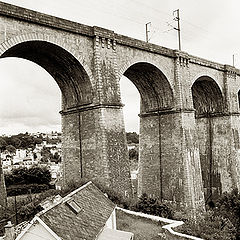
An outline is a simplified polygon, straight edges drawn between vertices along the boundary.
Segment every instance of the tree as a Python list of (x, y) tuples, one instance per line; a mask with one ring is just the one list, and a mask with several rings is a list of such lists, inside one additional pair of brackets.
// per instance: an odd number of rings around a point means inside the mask
[(6, 150), (5, 149), (7, 145), (7, 143), (1, 136), (0, 138), (0, 151)]
[(11, 153), (16, 153), (16, 148), (12, 145), (7, 145), (6, 148), (7, 151)]
[(37, 166), (34, 166), (30, 168), (18, 168), (11, 171), (11, 173), (6, 174), (5, 177), (6, 186), (24, 184), (49, 184), (51, 180), (51, 175), (50, 171), (46, 168), (42, 168)]
[(127, 139), (127, 143), (129, 144), (133, 143), (138, 144), (139, 142), (139, 135), (135, 132), (127, 132), (126, 135)]
[(52, 159), (50, 160), (53, 162), (57, 163), (61, 162), (61, 156), (57, 153), (59, 152), (55, 152)]
[(138, 160), (139, 153), (138, 152), (135, 148), (131, 149), (129, 151), (129, 158), (130, 160), (134, 159)]
[(50, 171), (46, 168), (42, 168), (35, 166), (30, 168), (29, 167), (28, 172), (29, 180), (27, 180), (31, 183), (45, 184), (49, 184), (51, 180), (51, 175)]
[(42, 158), (41, 161), (44, 162), (49, 162), (53, 156), (52, 157), (52, 153), (51, 153), (49, 148), (43, 147), (42, 151), (41, 149), (41, 154)]
[(13, 145), (15, 148), (19, 148), (21, 145), (21, 141), (18, 137), (12, 136), (11, 136), (8, 141), (8, 142), (9, 145)]

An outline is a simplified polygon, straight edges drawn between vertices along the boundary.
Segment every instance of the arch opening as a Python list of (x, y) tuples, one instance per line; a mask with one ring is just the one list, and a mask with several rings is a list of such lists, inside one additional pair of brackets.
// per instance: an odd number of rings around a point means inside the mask
[(127, 78), (131, 80), (138, 90), (140, 94), (141, 98), (141, 113), (148, 112), (152, 112), (160, 110), (165, 110), (173, 108), (173, 93), (170, 85), (167, 79), (161, 71), (155, 66), (151, 64), (142, 62), (141, 63), (137, 63), (133, 65), (126, 70), (124, 74)]
[(88, 105), (93, 102), (93, 91), (90, 77), (80, 62), (69, 52), (60, 46), (46, 41), (37, 41), (26, 41), (15, 45), (11, 47), (2, 54), (0, 58), (7, 58), (13, 57), (25, 59), (37, 64), (48, 72), (53, 78), (55, 80), (61, 91), (62, 97), (62, 112), (61, 116), (62, 124), (62, 151), (63, 173), (63, 180), (61, 184), (64, 188), (70, 181), (79, 181), (83, 174), (84, 167), (82, 158), (88, 161), (87, 157), (90, 151), (83, 143), (87, 141), (90, 137), (94, 141), (96, 129), (94, 117), (88, 111), (82, 112), (78, 111), (78, 107)]
[(221, 91), (219, 87), (215, 81), (209, 77), (205, 76), (202, 76), (195, 81), (192, 87), (193, 104), (196, 112), (196, 117), (205, 117), (208, 115), (216, 114), (220, 114), (223, 113), (223, 97)]
[(220, 195), (222, 191), (221, 181), (219, 168), (219, 161), (218, 157), (221, 150), (219, 144), (220, 135), (222, 131), (222, 123), (223, 119), (224, 103), (223, 96), (221, 90), (215, 81), (211, 78), (207, 76), (202, 76), (195, 81), (192, 87), (192, 91), (193, 105), (195, 109), (195, 114), (199, 144), (200, 159), (205, 199), (206, 204), (211, 205)]
[(0, 113), (1, 121), (0, 134), (9, 135), (23, 133), (38, 133), (36, 132), (44, 133), (54, 131), (61, 132), (61, 125), (59, 112), (61, 109), (61, 93), (57, 84), (48, 72), (38, 65), (28, 60), (12, 57), (0, 58), (0, 65), (1, 85), (0, 94), (2, 101), (0, 101)]
[(172, 127), (165, 127), (168, 125), (174, 124), (171, 118), (165, 111), (170, 110), (174, 107), (174, 100), (172, 88), (166, 77), (159, 68), (149, 63), (144, 62), (140, 62), (132, 65), (122, 74), (134, 84), (140, 95), (140, 119), (139, 144), (138, 177), (138, 196), (146, 193), (150, 196), (161, 200), (165, 199), (169, 200), (173, 199), (169, 195), (168, 187), (164, 188), (163, 182), (168, 178), (168, 174), (163, 175), (164, 169), (167, 163), (162, 163), (168, 161), (164, 159), (168, 157), (168, 149), (170, 140), (172, 136), (168, 131)]
[(34, 62), (42, 67), (54, 78), (58, 85), (62, 93), (63, 109), (67, 109), (75, 106), (90, 104), (93, 99), (93, 94), (91, 85), (89, 77), (84, 69), (77, 59), (71, 54), (67, 51), (61, 47), (51, 43), (44, 41), (25, 41), (27, 42), (20, 43), (12, 47), (6, 51), (1, 55), (1, 58), (8, 57), (16, 57), (25, 59)]

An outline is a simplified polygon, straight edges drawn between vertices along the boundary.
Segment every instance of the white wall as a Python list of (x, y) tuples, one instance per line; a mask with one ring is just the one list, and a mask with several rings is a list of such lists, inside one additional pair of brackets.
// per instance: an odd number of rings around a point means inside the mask
[(105, 227), (116, 230), (116, 213), (115, 208), (111, 215), (107, 221), (105, 225)]
[(51, 240), (55, 240), (57, 239), (53, 237), (40, 223), (36, 223), (32, 225), (22, 237), (21, 240), (41, 240), (46, 239)]

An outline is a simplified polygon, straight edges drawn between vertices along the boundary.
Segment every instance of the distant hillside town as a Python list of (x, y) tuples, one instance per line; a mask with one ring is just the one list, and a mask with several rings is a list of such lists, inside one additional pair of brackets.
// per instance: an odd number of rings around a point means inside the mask
[(29, 133), (7, 136), (3, 134), (0, 138), (0, 145), (1, 151), (0, 155), (2, 162), (3, 172), (8, 173), (15, 169), (22, 167), (29, 168), (37, 164), (40, 167), (47, 167), (51, 174), (52, 180), (54, 183), (61, 174), (61, 160), (62, 156), (61, 143), (61, 133), (57, 132), (45, 133), (41, 133)]
[[(4, 135), (0, 136), (0, 147), (1, 151), (0, 156), (2, 163), (3, 173), (10, 173), (14, 169), (22, 167), (30, 168), (34, 166), (45, 167), (50, 171), (52, 179), (52, 183), (54, 184), (60, 180), (62, 173), (62, 165), (61, 160), (62, 156), (61, 143), (61, 138), (62, 134), (59, 132), (52, 132), (48, 133), (22, 133), (15, 135)], [(133, 191), (136, 193), (137, 189), (138, 161), (138, 149), (139, 137), (137, 133), (133, 132), (127, 132), (126, 135), (127, 139), (130, 163), (131, 175)]]

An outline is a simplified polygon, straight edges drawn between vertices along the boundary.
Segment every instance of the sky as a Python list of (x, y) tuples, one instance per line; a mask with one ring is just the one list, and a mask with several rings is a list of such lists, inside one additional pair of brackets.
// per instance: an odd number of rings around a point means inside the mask
[[(224, 64), (232, 65), (234, 56), (236, 68), (240, 68), (240, 37), (239, 18), (240, 0), (148, 0), (50, 0), (20, 0), (1, 0), (5, 2), (48, 14), (67, 19), (91, 26), (100, 26), (114, 31), (118, 33), (145, 41), (145, 24), (151, 22), (150, 29), (150, 42), (173, 49), (178, 49), (176, 25), (173, 14), (173, 10), (180, 9), (180, 23), (182, 50), (191, 54)], [(0, 59), (0, 134), (15, 134), (21, 132), (40, 132), (61, 131), (61, 120), (59, 112), (61, 108), (61, 100), (60, 91), (54, 79), (43, 69), (37, 65), (26, 60), (13, 58)], [(128, 79), (122, 78), (121, 85), (122, 101), (125, 105), (124, 112), (126, 131), (139, 131), (139, 95), (136, 89)]]

